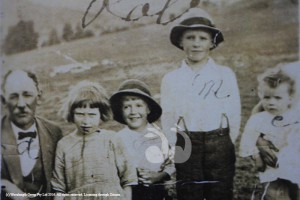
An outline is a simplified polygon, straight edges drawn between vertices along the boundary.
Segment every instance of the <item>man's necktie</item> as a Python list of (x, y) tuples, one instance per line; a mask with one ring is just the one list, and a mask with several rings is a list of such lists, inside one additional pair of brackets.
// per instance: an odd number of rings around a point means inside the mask
[(34, 138), (36, 138), (36, 132), (34, 131), (32, 132), (18, 132), (18, 138), (19, 140), (23, 139), (27, 137)]

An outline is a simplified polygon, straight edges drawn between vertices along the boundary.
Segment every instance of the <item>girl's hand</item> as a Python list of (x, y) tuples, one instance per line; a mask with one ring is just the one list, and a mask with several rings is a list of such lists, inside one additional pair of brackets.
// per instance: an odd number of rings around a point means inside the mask
[(126, 186), (123, 188), (125, 193), (126, 199), (131, 200), (132, 198), (132, 190), (131, 186)]
[(158, 172), (152, 171), (145, 169), (138, 168), (138, 181), (142, 183), (143, 185), (148, 186), (156, 183), (161, 182), (167, 179), (170, 176), (165, 172)]

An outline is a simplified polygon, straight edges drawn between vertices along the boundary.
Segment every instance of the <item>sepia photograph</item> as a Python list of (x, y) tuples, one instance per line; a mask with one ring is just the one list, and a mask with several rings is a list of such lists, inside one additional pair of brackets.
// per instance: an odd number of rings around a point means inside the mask
[(50, 0), (0, 0), (0, 29), (1, 61), (0, 66), (1, 96), (1, 199), (43, 199), (156, 200), (300, 200), (300, 114), (299, 0)]

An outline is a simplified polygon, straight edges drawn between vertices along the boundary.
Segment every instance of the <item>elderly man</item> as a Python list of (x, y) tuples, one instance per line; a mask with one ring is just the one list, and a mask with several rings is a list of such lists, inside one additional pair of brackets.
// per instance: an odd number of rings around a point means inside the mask
[[(1, 179), (2, 199), (20, 199), (20, 197), (13, 196), (8, 197), (10, 193), (30, 194), (45, 193), (51, 192), (50, 179), (51, 179), (54, 162), (55, 151), (58, 140), (62, 137), (61, 129), (49, 121), (35, 115), (36, 108), (41, 94), (36, 76), (32, 73), (19, 70), (14, 71), (9, 71), (5, 76), (3, 80), (2, 89), (3, 93), (2, 100), (8, 112), (2, 119), (1, 136), (2, 160), (1, 173)], [(36, 197), (33, 199), (45, 199), (45, 197)]]

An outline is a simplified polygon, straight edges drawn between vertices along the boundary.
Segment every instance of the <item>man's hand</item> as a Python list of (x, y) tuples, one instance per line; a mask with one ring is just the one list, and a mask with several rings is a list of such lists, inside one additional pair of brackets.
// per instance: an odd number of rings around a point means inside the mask
[[(5, 195), (9, 193), (17, 193), (24, 194), (24, 192), (14, 184), (11, 182), (5, 179), (1, 179), (1, 191), (2, 195)], [(26, 196), (10, 196), (9, 199), (16, 200), (28, 200), (28, 197)]]
[(156, 183), (160, 182), (168, 178), (169, 175), (165, 172), (158, 172), (152, 171), (145, 169), (138, 168), (138, 181), (142, 183), (143, 185), (148, 186), (153, 184)]
[(264, 162), (268, 165), (272, 167), (276, 167), (277, 162), (277, 158), (274, 152), (274, 151), (276, 152), (280, 151), (273, 145), (273, 143), (267, 140), (265, 140), (261, 135), (257, 140), (257, 141), (256, 145)]

